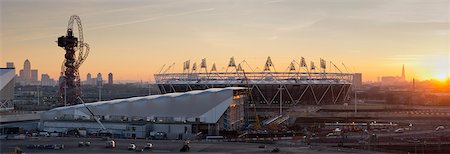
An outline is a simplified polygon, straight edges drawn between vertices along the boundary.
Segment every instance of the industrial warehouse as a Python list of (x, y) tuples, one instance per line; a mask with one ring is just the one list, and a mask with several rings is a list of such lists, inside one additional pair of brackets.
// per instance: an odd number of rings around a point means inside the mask
[(218, 135), (220, 130), (230, 130), (241, 129), (243, 122), (243, 100), (244, 96), (241, 97), (238, 92), (243, 88), (213, 88), (205, 90), (198, 90), (182, 93), (174, 93), (159, 95), (155, 95), (90, 103), (57, 108), (53, 109), (41, 114), (41, 124), (42, 130), (49, 132), (66, 133), (73, 131), (77, 131), (83, 135), (96, 134), (102, 130), (108, 130), (114, 137), (123, 138), (144, 138), (155, 137), (155, 134), (163, 134), (163, 139), (176, 139), (191, 138), (203, 135)]

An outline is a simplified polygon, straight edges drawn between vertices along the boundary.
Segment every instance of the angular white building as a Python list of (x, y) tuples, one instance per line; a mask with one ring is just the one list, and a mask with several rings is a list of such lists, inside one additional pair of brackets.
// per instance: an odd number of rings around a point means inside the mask
[[(203, 90), (191, 91), (183, 93), (174, 93), (131, 98), (97, 102), (57, 108), (53, 109), (41, 114), (41, 126), (43, 130), (51, 132), (66, 132), (72, 129), (86, 129), (88, 133), (94, 133), (101, 129), (100, 124), (96, 123), (90, 111), (99, 118), (103, 125), (117, 137), (134, 138), (134, 137), (141, 138), (149, 137), (149, 134), (157, 132), (163, 132), (167, 134), (168, 138), (182, 138), (191, 137), (200, 132), (204, 134), (217, 134), (219, 130), (226, 129), (230, 126), (238, 127), (243, 119), (243, 102), (242, 97), (233, 97), (233, 91), (239, 88), (214, 88)], [(234, 124), (230, 124), (228, 118), (233, 119)], [(227, 113), (235, 113), (231, 116)], [(235, 107), (240, 105), (242, 108)], [(242, 112), (236, 112), (238, 110)]]
[(12, 110), (13, 109), (13, 105), (12, 102), (14, 98), (15, 77), (15, 69), (13, 68), (0, 68), (0, 111)]

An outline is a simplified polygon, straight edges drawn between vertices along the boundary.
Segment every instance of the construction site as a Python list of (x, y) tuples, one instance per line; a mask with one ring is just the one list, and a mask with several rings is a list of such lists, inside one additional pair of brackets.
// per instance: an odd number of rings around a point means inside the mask
[[(450, 107), (368, 103), (358, 98), (358, 87), (354, 84), (357, 72), (350, 72), (343, 63), (338, 66), (333, 62), (322, 59), (308, 62), (302, 57), (292, 61), (284, 71), (277, 71), (270, 56), (260, 69), (251, 65), (244, 60), (237, 62), (232, 56), (225, 68), (219, 71), (214, 63), (209, 67), (205, 57), (198, 64), (189, 60), (184, 62), (181, 70), (177, 70), (175, 64), (164, 67), (154, 75), (155, 85), (149, 85), (157, 87), (158, 93), (143, 96), (97, 101), (85, 103), (80, 83), (79, 69), (88, 56), (90, 48), (84, 40), (80, 17), (74, 15), (69, 18), (66, 34), (57, 39), (57, 46), (64, 49), (65, 54), (61, 70), (61, 77), (58, 84), (57, 101), (58, 106), (49, 110), (40, 112), (31, 112), (30, 118), (21, 118), (15, 115), (2, 114), (2, 151), (10, 151), (13, 147), (34, 152), (57, 152), (36, 144), (42, 141), (49, 144), (64, 143), (70, 148), (76, 149), (74, 141), (67, 139), (74, 138), (80, 140), (79, 147), (94, 145), (100, 147), (115, 148), (117, 142), (130, 143), (129, 149), (136, 150), (136, 143), (152, 142), (156, 146), (154, 150), (161, 152), (187, 152), (192, 145), (194, 152), (231, 152), (220, 148), (217, 144), (230, 147), (238, 142), (242, 149), (233, 149), (232, 153), (260, 152), (318, 152), (324, 147), (339, 150), (327, 152), (365, 152), (371, 150), (382, 152), (410, 152), (435, 153), (448, 152), (450, 145), (450, 121)], [(14, 86), (13, 72), (5, 69), (0, 74), (8, 80), (1, 84), (1, 91), (5, 98), (12, 99)], [(106, 152), (98, 148), (92, 148), (90, 152)], [(59, 144), (50, 147), (61, 149)], [(124, 152), (125, 146), (116, 152)], [(171, 142), (164, 140), (183, 140)], [(183, 147), (179, 150), (181, 143)]]
[[(225, 71), (217, 71), (215, 63), (210, 71), (204, 58), (197, 69), (196, 62), (190, 68), (190, 61), (183, 62), (183, 72), (178, 73), (173, 71), (175, 66), (171, 65), (162, 73), (154, 75), (156, 83), (162, 93), (184, 92), (194, 90), (202, 90), (210, 88), (241, 87), (246, 89), (242, 91), (247, 97), (245, 100), (246, 112), (246, 116), (245, 120), (247, 124), (252, 123), (260, 123), (255, 120), (260, 118), (267, 119), (275, 118), (280, 116), (287, 121), (288, 117), (286, 111), (296, 106), (302, 106), (309, 105), (316, 106), (330, 104), (343, 104), (349, 102), (349, 92), (351, 88), (352, 78), (353, 73), (347, 73), (341, 72), (339, 68), (331, 62), (329, 67), (333, 67), (327, 69), (327, 62), (320, 58), (320, 67), (316, 68), (313, 61), (308, 67), (305, 58), (302, 57), (299, 63), (293, 60), (284, 72), (275, 71), (274, 64), (269, 56), (263, 66), (264, 70), (256, 70), (244, 60), (240, 63), (236, 63), (234, 57), (231, 57)], [(335, 70), (340, 72), (328, 72), (331, 70)]]

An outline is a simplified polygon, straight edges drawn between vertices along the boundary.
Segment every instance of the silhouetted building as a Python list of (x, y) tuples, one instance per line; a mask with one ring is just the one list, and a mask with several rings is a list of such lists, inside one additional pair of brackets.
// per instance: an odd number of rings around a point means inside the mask
[(356, 87), (360, 87), (362, 84), (362, 73), (355, 73), (353, 76), (353, 83)]
[(20, 70), (19, 73), (18, 81), (16, 82), (20, 82), (19, 83), (24, 85), (26, 84), (29, 84), (31, 79), (31, 65), (29, 60), (27, 60), (29, 59), (25, 60), (23, 69)]
[(14, 63), (12, 62), (7, 62), (6, 64), (6, 68), (15, 68)]
[(401, 75), (402, 80), (405, 80), (405, 74), (404, 63), (402, 66), (402, 77)]
[(114, 74), (110, 73), (108, 75), (108, 84), (111, 84), (109, 85), (113, 84), (113, 75)]
[(38, 70), (31, 70), (31, 76), (30, 81), (32, 84), (36, 84), (38, 80)]
[(96, 85), (98, 86), (102, 86), (103, 81), (102, 76), (101, 72), (100, 74), (99, 72), (97, 75), (97, 80)]
[[(31, 68), (31, 64), (29, 60), (27, 58), (24, 63), (24, 68), (19, 71), (19, 75), (17, 81), (19, 83), (23, 85), (35, 85), (39, 84), (39, 77), (38, 70), (36, 69), (32, 70)], [(14, 65), (12, 62), (11, 64), (7, 64), (10, 66), (14, 67)]]
[(85, 84), (88, 85), (93, 85), (93, 81), (92, 77), (90, 73), (89, 72), (86, 76), (86, 79)]
[(22, 79), (24, 79), (24, 81), (29, 82), (31, 78), (31, 64), (29, 60), (27, 58), (24, 63), (23, 74), (24, 72)]
[(383, 76), (381, 77), (381, 81), (382, 85), (392, 85), (405, 84), (406, 82), (405, 72), (404, 65), (402, 67), (402, 71), (401, 76)]
[(47, 74), (42, 74), (41, 77), (41, 85), (44, 86), (54, 86), (55, 84), (55, 80), (50, 78), (51, 77)]
[(19, 70), (19, 72), (18, 81), (16, 82), (24, 82), (25, 81), (23, 77), (25, 76), (24, 73), (25, 75), (24, 70)]

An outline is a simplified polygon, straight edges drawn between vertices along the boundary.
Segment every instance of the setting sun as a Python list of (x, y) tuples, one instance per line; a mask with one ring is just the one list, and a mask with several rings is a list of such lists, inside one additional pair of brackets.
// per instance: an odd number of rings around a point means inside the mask
[(433, 76), (434, 79), (442, 81), (446, 81), (449, 77), (447, 73), (445, 72), (441, 72)]
[(0, 145), (0, 151), (7, 153), (56, 153), (159, 152), (174, 153), (183, 152), (206, 153), (438, 153), (449, 153), (450, 146), (450, 0), (127, 0), (75, 0), (67, 1), (45, 0), (0, 0)]

